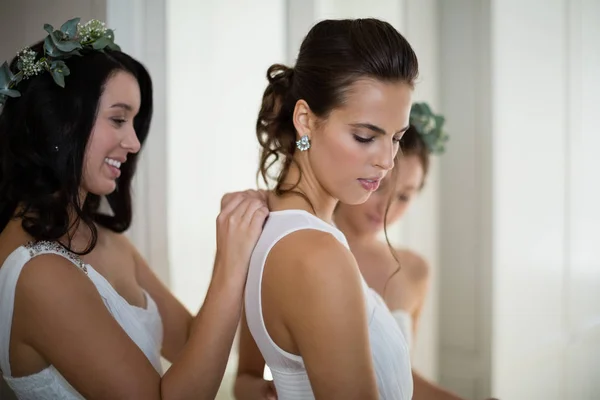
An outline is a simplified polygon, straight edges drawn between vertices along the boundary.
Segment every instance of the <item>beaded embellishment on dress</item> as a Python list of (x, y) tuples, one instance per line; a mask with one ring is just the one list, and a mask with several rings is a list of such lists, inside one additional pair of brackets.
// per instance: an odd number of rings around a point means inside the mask
[(32, 258), (41, 253), (53, 252), (61, 255), (67, 258), (76, 264), (84, 273), (88, 274), (87, 266), (79, 257), (56, 242), (44, 241), (39, 241), (35, 242), (29, 242), (25, 247), (29, 252)]

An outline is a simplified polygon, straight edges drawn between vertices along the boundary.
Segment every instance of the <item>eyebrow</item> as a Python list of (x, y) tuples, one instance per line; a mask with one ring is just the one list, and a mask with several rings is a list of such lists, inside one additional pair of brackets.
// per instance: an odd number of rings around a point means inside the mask
[(128, 111), (133, 111), (133, 107), (128, 104), (122, 103), (115, 103), (109, 108), (122, 108)]
[[(385, 130), (375, 125), (368, 123), (355, 123), (349, 125), (356, 128), (364, 128), (372, 131), (378, 134), (384, 135), (386, 134)], [(406, 132), (409, 128), (409, 126), (407, 126), (402, 129), (394, 133), (397, 134)]]

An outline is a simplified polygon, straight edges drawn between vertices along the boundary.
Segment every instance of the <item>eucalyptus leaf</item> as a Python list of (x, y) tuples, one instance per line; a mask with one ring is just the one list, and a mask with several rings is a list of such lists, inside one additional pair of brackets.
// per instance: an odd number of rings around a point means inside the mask
[(121, 50), (120, 46), (119, 46), (113, 42), (109, 42), (111, 43), (107, 46), (110, 50), (117, 51), (121, 51)]
[(51, 24), (44, 24), (44, 30), (49, 34), (44, 38), (43, 49), (43, 54), (39, 55), (40, 59), (36, 61), (37, 55), (31, 54), (29, 47), (20, 51), (16, 69), (19, 71), (14, 75), (6, 61), (0, 68), (0, 105), (5, 103), (8, 97), (17, 97), (21, 95), (17, 89), (19, 83), (26, 77), (36, 75), (41, 72), (41, 68), (51, 74), (55, 83), (65, 88), (65, 77), (71, 74), (65, 60), (75, 56), (81, 56), (91, 50), (103, 52), (107, 49), (120, 50), (119, 46), (114, 43), (114, 31), (105, 28), (104, 23), (94, 19), (80, 27), (80, 17), (75, 17), (62, 24), (60, 30), (56, 30)]
[(57, 31), (52, 31), (49, 36), (51, 40), (54, 45), (54, 46), (58, 48), (58, 44), (61, 40), (62, 39), (58, 36)]
[(52, 76), (56, 84), (63, 88), (65, 87), (65, 83), (64, 74), (58, 70), (54, 70), (52, 71), (51, 72)]
[(80, 22), (80, 18), (78, 17), (70, 20), (64, 23), (61, 27), (61, 31), (69, 38), (75, 38), (76, 34), (77, 34), (78, 24)]
[(50, 34), (52, 34), (54, 31), (54, 29), (52, 25), (48, 24), (44, 24), (44, 30)]
[(93, 48), (96, 50), (104, 49), (104, 48), (109, 46), (112, 42), (111, 40), (106, 37), (101, 37), (95, 41), (92, 43), (91, 43)]
[(73, 40), (69, 40), (67, 41), (59, 41), (55, 43), (57, 48), (62, 52), (69, 53), (77, 49), (81, 49), (82, 45), (78, 42)]
[(7, 62), (4, 62), (0, 67), (0, 88), (8, 88), (10, 84), (13, 80), (14, 79), (14, 75), (11, 71)]
[(20, 92), (16, 90), (12, 89), (4, 89), (0, 88), (0, 95), (3, 95), (9, 97), (16, 98), (21, 96)]
[(69, 56), (82, 56), (82, 55), (78, 50), (74, 50), (69, 53)]
[(49, 68), (51, 72), (56, 72), (60, 73), (64, 76), (68, 76), (70, 73), (70, 71), (68, 67), (63, 60), (55, 60), (50, 64)]
[(44, 41), (44, 52), (48, 55), (52, 57), (55, 57), (60, 54), (58, 50), (52, 41), (50, 36), (47, 36)]

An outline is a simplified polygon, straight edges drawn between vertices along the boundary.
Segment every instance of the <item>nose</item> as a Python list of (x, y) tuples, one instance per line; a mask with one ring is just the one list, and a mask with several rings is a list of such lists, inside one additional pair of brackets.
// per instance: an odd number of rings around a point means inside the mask
[(123, 139), (121, 143), (121, 147), (126, 150), (130, 153), (138, 153), (141, 147), (141, 144), (136, 134), (135, 130), (132, 126), (128, 131), (126, 135)]
[(380, 149), (379, 149), (376, 162), (376, 166), (387, 171), (391, 170), (394, 166), (394, 160), (399, 146), (395, 144), (393, 140), (385, 141)]

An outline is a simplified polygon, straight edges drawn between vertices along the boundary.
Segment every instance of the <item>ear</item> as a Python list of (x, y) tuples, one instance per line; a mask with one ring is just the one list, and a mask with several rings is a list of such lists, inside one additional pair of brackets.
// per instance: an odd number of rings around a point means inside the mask
[(299, 137), (307, 135), (310, 140), (312, 131), (315, 125), (315, 116), (312, 112), (306, 101), (301, 99), (297, 101), (294, 109), (293, 116), (293, 123), (296, 131)]

